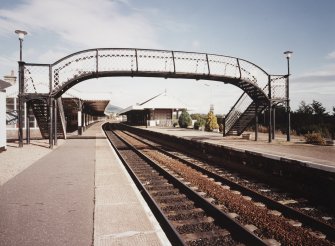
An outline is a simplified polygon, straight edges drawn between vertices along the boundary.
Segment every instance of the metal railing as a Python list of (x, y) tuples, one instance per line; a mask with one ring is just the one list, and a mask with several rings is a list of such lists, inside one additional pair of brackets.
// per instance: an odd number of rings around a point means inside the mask
[(10, 111), (6, 111), (6, 125), (10, 125), (17, 124), (18, 120), (18, 112), (17, 110), (14, 110)]
[[(227, 134), (235, 124), (241, 116), (249, 107), (254, 101), (244, 92), (237, 101), (225, 118), (225, 134)], [(286, 75), (269, 75), (269, 81), (271, 88), (271, 92), (269, 96), (269, 100), (275, 103), (279, 103), (286, 102), (287, 98), (286, 91)], [(269, 93), (269, 83), (263, 89), (264, 93)]]
[(212, 54), (162, 50), (104, 48), (102, 49), (93, 49), (81, 51), (70, 55), (52, 64), (42, 64), (24, 63), (24, 93), (49, 93), (52, 95), (60, 95), (68, 88), (81, 81), (89, 78), (109, 76), (140, 76), (174, 78), (205, 79), (227, 82), (230, 80), (244, 80), (262, 89), (267, 82), (265, 78), (268, 76), (266, 72), (256, 65), (248, 61), (234, 57)]
[[(246, 60), (234, 57), (212, 54), (177, 51), (141, 49), (113, 48), (102, 48), (100, 49), (91, 49), (78, 52), (65, 57), (52, 64), (42, 64), (24, 63), (24, 93), (41, 93), (48, 94), (53, 97), (58, 97), (62, 94), (69, 88), (81, 81), (92, 78), (112, 76), (130, 76), (175, 78), (200, 79), (220, 81), (233, 84), (242, 88), (246, 85), (252, 85), (256, 96), (261, 95), (264, 104), (264, 98), (269, 101), (275, 99), (279, 101), (286, 98), (286, 76), (278, 75), (271, 76), (258, 66)], [(226, 118), (226, 133), (234, 125), (242, 114), (251, 104), (255, 98), (251, 98), (244, 92), (232, 109), (228, 114)], [(269, 92), (269, 83), (272, 84)]]

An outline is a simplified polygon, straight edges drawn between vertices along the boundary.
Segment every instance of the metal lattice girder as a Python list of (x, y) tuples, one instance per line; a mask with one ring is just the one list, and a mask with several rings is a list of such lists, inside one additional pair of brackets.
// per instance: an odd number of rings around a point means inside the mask
[(155, 77), (176, 78), (203, 79), (220, 81), (233, 84), (243, 89), (243, 85), (251, 85), (252, 90), (245, 90), (252, 98), (261, 96), (266, 98), (268, 93), (262, 89), (268, 81), (268, 74), (258, 66), (245, 60), (234, 57), (210, 54), (162, 50), (134, 49), (119, 49), (106, 48), (102, 49), (93, 49), (81, 51), (68, 56), (52, 64), (25, 64), (25, 93), (44, 93), (48, 92), (52, 95), (58, 97), (66, 90), (75, 84), (90, 78), (109, 76), (136, 76)]
[[(255, 111), (254, 103), (258, 105), (259, 109), (263, 110), (272, 101), (282, 102), (287, 101), (286, 88), (286, 77), (281, 75), (270, 75), (258, 66), (248, 61), (234, 57), (212, 54), (162, 50), (136, 49), (108, 48), (94, 49), (81, 51), (70, 55), (52, 64), (24, 64), (24, 93), (29, 94), (35, 93), (36, 94), (46, 93), (53, 97), (59, 97), (69, 88), (82, 81), (92, 78), (118, 76), (157, 77), (214, 80), (232, 84), (242, 89), (244, 93), (225, 118), (226, 124), (225, 129), (226, 133), (233, 131), (239, 132), (247, 126), (252, 120), (252, 115)], [(239, 130), (235, 129), (238, 126)]]
[(6, 114), (6, 125), (8, 125), (17, 124), (18, 120), (18, 111), (14, 110), (12, 111), (7, 111)]

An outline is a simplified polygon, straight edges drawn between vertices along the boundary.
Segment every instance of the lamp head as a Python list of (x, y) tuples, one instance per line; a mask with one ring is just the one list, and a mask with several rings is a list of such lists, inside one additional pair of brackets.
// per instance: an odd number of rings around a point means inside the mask
[(15, 33), (18, 34), (19, 39), (22, 40), (23, 40), (25, 35), (27, 35), (27, 32), (25, 31), (19, 30), (15, 30)]
[(291, 51), (285, 51), (284, 54), (287, 59), (289, 59), (291, 56), (293, 52)]

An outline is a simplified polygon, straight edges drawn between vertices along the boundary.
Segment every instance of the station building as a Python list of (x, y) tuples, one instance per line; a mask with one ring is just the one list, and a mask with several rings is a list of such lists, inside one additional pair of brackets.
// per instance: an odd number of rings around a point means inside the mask
[(120, 115), (125, 115), (127, 124), (133, 125), (170, 127), (173, 126), (173, 123), (178, 121), (179, 114), (183, 109), (187, 109), (186, 105), (175, 98), (170, 96), (165, 92), (157, 95), (143, 102), (132, 105), (124, 109), (119, 112)]

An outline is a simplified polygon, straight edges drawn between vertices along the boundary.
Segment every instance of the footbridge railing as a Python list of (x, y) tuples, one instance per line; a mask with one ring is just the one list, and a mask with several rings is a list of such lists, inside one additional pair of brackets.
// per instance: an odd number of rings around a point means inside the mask
[(246, 60), (235, 57), (221, 55), (178, 51), (119, 48), (100, 48), (80, 51), (65, 57), (51, 64), (42, 64), (19, 62), (19, 100), (29, 100), (30, 98), (47, 97), (50, 102), (58, 98), (67, 90), (79, 82), (93, 78), (118, 76), (176, 78), (219, 81), (232, 84), (242, 89), (244, 93), (225, 119), (232, 127), (238, 125), (242, 130), (241, 123), (250, 124), (250, 114), (253, 109), (252, 104), (263, 106), (260, 108), (270, 107), (274, 100), (281, 101), (288, 101), (286, 92), (286, 76), (271, 76), (258, 66)]
[[(248, 94), (244, 92), (237, 101), (226, 116), (225, 119), (225, 125), (224, 134), (227, 135), (240, 135), (248, 125), (251, 121), (246, 118), (253, 119), (256, 114), (262, 112), (266, 107), (277, 104), (282, 103), (287, 104), (286, 75), (268, 75), (268, 83), (263, 89), (263, 91), (268, 93), (269, 100), (267, 106), (266, 102), (259, 104), (251, 99)], [(236, 127), (238, 121), (240, 121), (238, 127)], [(270, 86), (271, 90), (268, 90)]]
[[(104, 48), (86, 50), (72, 54), (52, 64), (44, 64), (24, 63), (24, 93), (49, 93), (54, 96), (59, 96), (69, 88), (79, 82), (91, 78), (113, 76), (134, 76), (176, 78), (203, 79), (220, 81), (241, 86), (240, 81), (244, 81), (256, 91), (266, 97), (268, 93), (262, 90), (268, 82), (267, 78), (268, 74), (258, 66), (248, 61), (239, 58), (227, 56), (211, 54), (160, 50), (134, 49), (112, 49)], [(250, 95), (254, 98), (254, 93)]]

